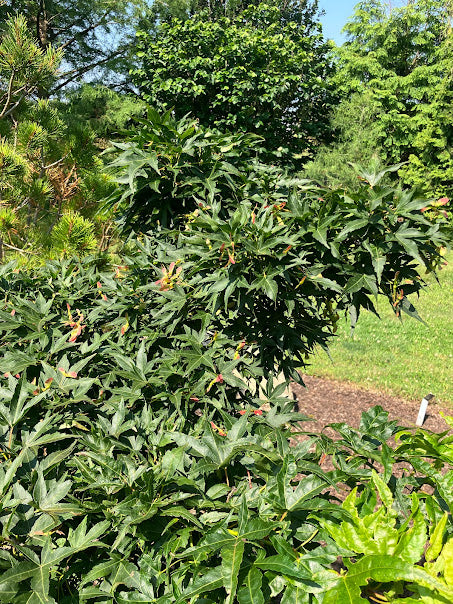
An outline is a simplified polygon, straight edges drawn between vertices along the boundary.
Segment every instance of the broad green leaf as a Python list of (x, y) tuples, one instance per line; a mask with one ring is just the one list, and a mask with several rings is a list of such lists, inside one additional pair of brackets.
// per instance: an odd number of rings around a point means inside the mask
[(268, 557), (263, 560), (257, 561), (254, 563), (255, 567), (264, 570), (270, 571), (300, 580), (306, 580), (311, 582), (314, 574), (306, 567), (298, 564), (295, 560), (286, 556), (278, 555)]
[(20, 562), (10, 569), (6, 570), (0, 577), (0, 585), (4, 583), (9, 584), (18, 583), (27, 579), (33, 576), (37, 569), (37, 565), (35, 563), (27, 561)]
[(442, 549), (445, 535), (445, 531), (448, 519), (448, 514), (446, 511), (437, 524), (429, 538), (429, 546), (426, 551), (425, 557), (428, 562), (433, 561), (438, 557)]
[(325, 594), (323, 604), (356, 604), (368, 602), (361, 595), (361, 588), (367, 585), (368, 580), (372, 579), (377, 582), (388, 583), (399, 581), (405, 581), (409, 583), (416, 583), (433, 590), (437, 590), (443, 595), (453, 596), (453, 590), (446, 589), (440, 581), (432, 577), (422, 569), (393, 556), (383, 555), (370, 555), (363, 558), (351, 566), (346, 574), (340, 577), (337, 585)]
[(278, 292), (278, 287), (277, 283), (273, 278), (268, 276), (265, 274), (251, 285), (253, 289), (260, 289), (264, 291), (265, 295), (273, 301), (276, 301)]
[(348, 223), (342, 230), (338, 235), (336, 239), (341, 242), (349, 233), (362, 229), (364, 227), (369, 225), (369, 218), (359, 218), (361, 219), (352, 220), (348, 222)]
[(362, 274), (360, 275), (356, 275), (352, 277), (348, 280), (344, 289), (344, 294), (351, 294), (359, 291), (364, 289), (370, 292), (374, 295), (378, 296), (378, 290), (376, 282), (376, 278), (372, 275), (366, 274)]

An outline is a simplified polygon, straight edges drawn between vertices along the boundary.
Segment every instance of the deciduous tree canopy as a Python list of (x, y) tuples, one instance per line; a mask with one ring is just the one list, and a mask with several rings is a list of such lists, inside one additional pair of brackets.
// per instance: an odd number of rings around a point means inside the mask
[(311, 19), (305, 24), (303, 9), (294, 17), (275, 5), (259, 4), (229, 17), (223, 16), (211, 20), (209, 12), (199, 13), (185, 20), (173, 19), (153, 32), (139, 32), (139, 56), (142, 64), (133, 72), (135, 81), (146, 100), (162, 109), (174, 108), (175, 114), (180, 117), (190, 112), (203, 124), (225, 131), (232, 130), (247, 131), (263, 136), (269, 156), (274, 160), (280, 158), (286, 162), (298, 161), (311, 154), (318, 144), (329, 137), (328, 115), (336, 99), (331, 79), (333, 68), (329, 53), (329, 47), (324, 41), (319, 24)]

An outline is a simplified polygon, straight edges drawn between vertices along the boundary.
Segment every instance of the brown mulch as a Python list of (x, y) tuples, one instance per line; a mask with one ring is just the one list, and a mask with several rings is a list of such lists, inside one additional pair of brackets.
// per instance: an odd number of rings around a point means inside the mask
[[(338, 422), (345, 422), (354, 428), (358, 428), (362, 412), (366, 411), (371, 407), (379, 405), (389, 413), (389, 419), (398, 421), (402, 427), (414, 427), (421, 401), (412, 401), (378, 392), (365, 389), (350, 383), (324, 378), (304, 375), (305, 388), (297, 384), (292, 384), (291, 388), (298, 402), (299, 411), (316, 420), (305, 424), (304, 428), (312, 432), (321, 432), (327, 424)], [(438, 413), (442, 411), (447, 415), (453, 415), (453, 409), (438, 406), (434, 400), (429, 404), (423, 428), (436, 432), (443, 432), (449, 427)], [(334, 432), (328, 429), (327, 435), (332, 436)]]
[[(409, 428), (414, 427), (421, 401), (412, 401), (378, 392), (365, 389), (351, 383), (325, 378), (303, 375), (305, 388), (297, 384), (292, 384), (291, 389), (296, 399), (299, 411), (310, 417), (313, 421), (301, 423), (302, 429), (312, 433), (318, 433), (322, 431), (326, 436), (336, 439), (341, 437), (331, 428), (326, 428), (327, 424), (344, 422), (357, 430), (362, 413), (379, 404), (388, 413), (390, 420), (397, 420), (400, 426)], [(447, 415), (453, 415), (453, 410), (438, 406), (434, 400), (429, 404), (423, 427), (434, 432), (443, 432), (449, 428), (439, 413), (443, 412)], [(393, 465), (393, 474), (400, 477), (405, 473), (413, 472), (408, 462), (399, 462)], [(343, 501), (351, 490), (347, 485), (339, 483), (335, 491), (335, 497)], [(335, 469), (329, 455), (321, 459), (320, 466), (325, 472)], [(432, 494), (433, 488), (429, 485), (424, 485), (424, 491)], [(298, 435), (297, 441), (305, 440), (308, 436)], [(383, 471), (379, 464), (375, 464), (377, 472)], [(392, 438), (387, 444), (394, 447), (394, 442)]]

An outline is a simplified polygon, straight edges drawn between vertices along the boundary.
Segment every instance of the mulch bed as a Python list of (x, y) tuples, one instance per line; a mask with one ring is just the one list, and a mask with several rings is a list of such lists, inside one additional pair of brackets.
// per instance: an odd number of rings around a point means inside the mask
[[(368, 390), (349, 383), (330, 379), (304, 375), (305, 388), (297, 384), (292, 384), (291, 388), (298, 402), (299, 411), (314, 419), (303, 427), (311, 432), (321, 432), (328, 423), (345, 422), (354, 428), (358, 428), (362, 412), (366, 411), (371, 407), (379, 405), (389, 413), (389, 419), (396, 420), (404, 427), (414, 427), (421, 401), (412, 401), (378, 392)], [(434, 432), (443, 432), (449, 427), (438, 413), (442, 411), (447, 415), (453, 415), (453, 409), (438, 406), (434, 401), (429, 404), (423, 427)], [(332, 436), (330, 428), (325, 434)]]
[[(390, 420), (397, 420), (400, 426), (408, 428), (414, 427), (421, 401), (412, 401), (378, 392), (365, 389), (353, 384), (330, 379), (304, 375), (305, 388), (297, 384), (292, 384), (291, 389), (296, 399), (299, 411), (310, 417), (313, 421), (300, 423), (302, 430), (312, 433), (322, 433), (331, 438), (337, 439), (341, 436), (331, 428), (326, 428), (327, 424), (344, 422), (356, 429), (359, 428), (360, 419), (363, 412), (374, 406), (379, 405), (388, 412)], [(434, 401), (429, 404), (423, 428), (440, 433), (450, 428), (440, 415), (440, 410), (447, 415), (453, 415), (453, 409), (444, 408), (439, 406)], [(405, 473), (413, 473), (412, 467), (406, 462), (399, 462), (393, 465), (393, 473), (400, 478)], [(347, 485), (339, 483), (335, 493), (336, 497), (343, 501), (351, 490)], [(334, 469), (330, 456), (326, 456), (319, 465), (326, 472)], [(434, 489), (429, 485), (424, 485), (424, 491), (431, 494)], [(306, 435), (297, 435), (297, 441), (305, 440)], [(390, 438), (388, 444), (394, 447), (394, 440)], [(375, 464), (378, 472), (382, 471), (381, 466)]]

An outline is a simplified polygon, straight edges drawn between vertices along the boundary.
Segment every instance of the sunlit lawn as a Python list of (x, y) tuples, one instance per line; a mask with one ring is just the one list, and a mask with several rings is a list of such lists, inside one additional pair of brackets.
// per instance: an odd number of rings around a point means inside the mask
[(384, 391), (411, 399), (420, 399), (432, 391), (438, 403), (453, 405), (453, 252), (448, 255), (449, 265), (439, 273), (440, 285), (433, 278), (429, 279), (430, 287), (422, 293), (418, 301), (416, 297), (411, 299), (419, 313), (426, 322), (427, 326), (405, 315), (402, 324), (396, 317), (386, 300), (379, 301), (378, 308), (381, 319), (368, 312), (362, 314), (352, 340), (348, 323), (342, 320), (337, 333), (338, 337), (330, 349), (332, 362), (324, 352), (317, 354), (307, 373), (314, 375), (326, 376), (349, 381), (377, 390)]

